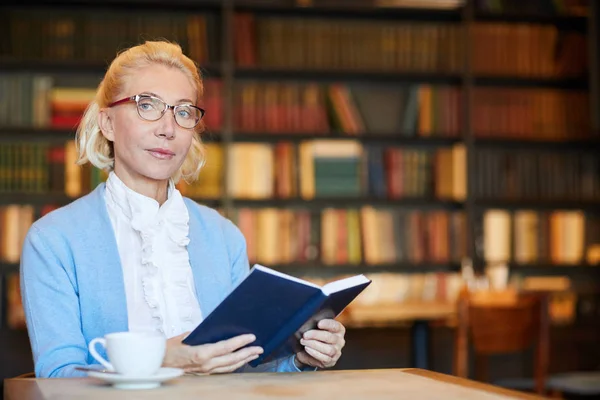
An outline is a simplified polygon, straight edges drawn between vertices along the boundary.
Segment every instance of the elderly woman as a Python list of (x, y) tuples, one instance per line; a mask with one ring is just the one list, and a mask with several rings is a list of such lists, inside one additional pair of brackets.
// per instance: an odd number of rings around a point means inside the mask
[(198, 372), (219, 373), (246, 371), (274, 371), (289, 372), (332, 367), (340, 357), (346, 328), (333, 319), (324, 320), (304, 337), (302, 351), (290, 357), (253, 368), (246, 364), (262, 353), (261, 347), (249, 346), (255, 339), (252, 335), (243, 335), (221, 342), (196, 346), (182, 344), (183, 338), (201, 322), (249, 271), (244, 237), (235, 225), (215, 211), (183, 197), (174, 185), (182, 178), (189, 182), (196, 178), (203, 164), (203, 149), (200, 138), (204, 110), (198, 107), (203, 87), (195, 63), (184, 55), (179, 46), (166, 42), (148, 42), (120, 53), (111, 64), (82, 120), (76, 135), (80, 164), (89, 162), (99, 168), (110, 171), (107, 181), (85, 196), (41, 218), (30, 228), (23, 247), (21, 267), (22, 295), (37, 377), (70, 377), (86, 374), (75, 369), (95, 362), (88, 352), (88, 344), (94, 338), (118, 331), (159, 331), (166, 337), (168, 344), (162, 365)]

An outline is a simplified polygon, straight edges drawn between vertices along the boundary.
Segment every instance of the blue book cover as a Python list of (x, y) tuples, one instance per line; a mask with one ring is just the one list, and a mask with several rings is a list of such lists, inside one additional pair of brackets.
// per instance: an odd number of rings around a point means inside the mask
[(256, 336), (256, 340), (247, 346), (260, 346), (265, 350), (258, 358), (249, 363), (253, 368), (262, 363), (294, 354), (302, 349), (299, 340), (304, 332), (314, 328), (320, 319), (333, 318), (342, 312), (371, 282), (364, 274), (335, 281), (321, 287), (309, 282), (256, 264), (245, 279), (184, 339), (183, 343), (190, 345), (213, 343), (243, 334), (251, 333)]

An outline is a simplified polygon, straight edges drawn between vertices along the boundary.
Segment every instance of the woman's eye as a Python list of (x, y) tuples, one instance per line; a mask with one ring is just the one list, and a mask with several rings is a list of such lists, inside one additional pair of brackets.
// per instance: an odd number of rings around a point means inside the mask
[(190, 118), (191, 114), (188, 110), (182, 109), (184, 110), (179, 110), (178, 113), (179, 116), (185, 118)]

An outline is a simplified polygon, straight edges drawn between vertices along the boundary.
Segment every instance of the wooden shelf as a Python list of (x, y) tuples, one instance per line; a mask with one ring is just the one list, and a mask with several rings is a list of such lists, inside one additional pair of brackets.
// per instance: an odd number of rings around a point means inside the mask
[(76, 128), (70, 129), (44, 128), (18, 127), (0, 127), (0, 142), (39, 142), (58, 143), (73, 140), (75, 137)]
[(147, 10), (164, 11), (191, 10), (200, 11), (204, 10), (209, 11), (209, 10), (216, 11), (222, 9), (223, 0), (174, 0), (167, 2), (160, 0), (24, 0), (11, 7), (14, 8), (27, 6), (32, 7), (41, 7), (45, 6), (58, 7), (68, 7), (72, 8), (76, 7), (95, 8), (109, 8), (112, 10), (119, 9), (118, 11), (134, 9), (141, 7)]
[(515, 87), (540, 88), (571, 89), (586, 89), (588, 86), (588, 78), (550, 78), (528, 77), (493, 76), (484, 76), (475, 74), (474, 83), (475, 86), (484, 86)]
[[(318, 210), (328, 207), (360, 207), (365, 205), (415, 208), (420, 209), (459, 209), (463, 207), (463, 203), (459, 202), (420, 198), (400, 199), (392, 200), (383, 198), (365, 197), (338, 197), (334, 198), (320, 198), (309, 200), (305, 200), (297, 198), (291, 199), (231, 199), (233, 206), (238, 207), (262, 208), (269, 207), (292, 208), (306, 208)], [(72, 198), (63, 193), (46, 193), (0, 192), (0, 204), (30, 204), (35, 205), (56, 204), (63, 205), (73, 201), (77, 198)], [(218, 207), (223, 205), (225, 199), (214, 199), (196, 198), (192, 196), (188, 196), (199, 203), (212, 207)]]
[(391, 199), (384, 198), (366, 197), (343, 197), (317, 198), (309, 200), (299, 199), (231, 199), (235, 207), (254, 207), (258, 208), (269, 207), (294, 208), (301, 208), (320, 209), (330, 207), (336, 208), (359, 207), (367, 205), (393, 207), (405, 207), (421, 209), (436, 209), (440, 208), (449, 209), (459, 209), (463, 207), (463, 203), (459, 202), (433, 199), (421, 198)]
[(573, 210), (596, 211), (600, 211), (600, 202), (567, 200), (566, 201), (552, 200), (532, 200), (528, 199), (516, 200), (480, 199), (476, 199), (474, 202), (475, 207), (486, 209), (493, 208), (497, 208), (511, 210), (527, 209), (542, 210)]
[(278, 132), (269, 133), (235, 132), (233, 135), (233, 142), (272, 142), (285, 141), (298, 142), (310, 140), (356, 140), (366, 144), (406, 145), (429, 146), (448, 146), (460, 142), (461, 138), (445, 136), (442, 133), (433, 135), (429, 137), (405, 136), (400, 133), (394, 134), (375, 134), (347, 135), (340, 133), (315, 133), (311, 134), (305, 133), (276, 133)]
[[(298, 277), (303, 276), (335, 277), (343, 275), (386, 273), (414, 273), (437, 272), (456, 272), (460, 270), (460, 264), (451, 262), (445, 263), (417, 263), (401, 262), (384, 264), (372, 265), (362, 263), (358, 264), (342, 264), (333, 265), (323, 264), (318, 261), (313, 262), (282, 264), (270, 266), (270, 268)], [(250, 265), (255, 264), (251, 260)]]
[(514, 262), (510, 262), (509, 265), (513, 274), (516, 273), (526, 275), (582, 275), (600, 277), (600, 265), (590, 265), (585, 263), (579, 264), (561, 264), (543, 263), (523, 264)]
[(475, 21), (496, 22), (519, 23), (542, 24), (547, 24), (554, 25), (560, 28), (581, 30), (587, 27), (588, 20), (587, 16), (579, 15), (538, 14), (522, 14), (500, 13), (495, 13), (480, 11), (475, 12)]
[[(262, 142), (273, 143), (281, 141), (299, 142), (310, 140), (357, 140), (365, 144), (405, 145), (424, 146), (449, 146), (461, 142), (461, 138), (445, 136), (441, 133), (426, 137), (415, 137), (405, 136), (400, 133), (396, 134), (367, 134), (352, 136), (339, 133), (314, 133), (310, 134), (300, 133), (266, 133), (236, 132), (231, 137), (233, 142)], [(56, 143), (71, 140), (75, 138), (76, 127), (72, 129), (60, 128), (10, 127), (0, 127), (0, 142), (35, 142), (39, 141)], [(215, 143), (224, 141), (222, 133), (217, 131), (207, 131), (202, 134), (202, 140), (207, 143)]]
[(72, 198), (63, 193), (32, 193), (10, 192), (0, 192), (0, 205), (15, 204), (26, 204), (36, 206), (41, 206), (49, 204), (55, 204), (60, 206), (65, 205), (77, 199), (76, 198)]
[[(284, 264), (269, 266), (273, 269), (297, 277), (316, 275), (323, 277), (334, 277), (342, 275), (349, 275), (397, 272), (398, 273), (415, 273), (436, 272), (440, 271), (447, 272), (457, 272), (460, 268), (459, 264), (455, 263), (436, 264), (432, 263), (413, 264), (407, 263), (399, 263), (376, 265), (368, 265), (363, 263), (354, 265), (353, 264), (337, 265), (328, 265), (317, 262), (299, 263)], [(17, 272), (19, 269), (19, 264), (3, 263), (0, 262), (0, 274), (8, 272)], [(251, 260), (250, 265), (255, 265)]]
[[(21, 72), (49, 73), (66, 74), (87, 74), (98, 75), (99, 79), (105, 73), (109, 65), (108, 62), (77, 60), (20, 60), (0, 58), (0, 71)], [(205, 77), (215, 77), (221, 75), (221, 69), (219, 65), (209, 65), (205, 66), (201, 66), (200, 70)]]
[(283, 16), (288, 15), (306, 17), (353, 18), (386, 19), (420, 21), (460, 21), (462, 8), (451, 8), (443, 9), (399, 7), (382, 7), (364, 6), (365, 2), (358, 0), (346, 0), (342, 2), (334, 0), (320, 0), (313, 5), (307, 6), (298, 6), (297, 0), (234, 0), (235, 11), (244, 11), (257, 13)]
[[(541, 275), (554, 276), (573, 275), (600, 277), (600, 265), (593, 265), (589, 264), (584, 261), (577, 264), (570, 264), (546, 262), (520, 263), (513, 261), (509, 261), (507, 264), (511, 270), (511, 274), (521, 274), (524, 276), (532, 276)], [(475, 264), (483, 269), (487, 262), (481, 258), (477, 258), (474, 263)]]
[(486, 147), (500, 149), (523, 150), (557, 150), (561, 151), (566, 150), (600, 151), (600, 136), (595, 136), (585, 139), (561, 140), (547, 140), (525, 139), (513, 139), (481, 137), (475, 137), (474, 142), (475, 146), (480, 147)]
[(234, 72), (235, 78), (240, 80), (247, 79), (306, 81), (329, 82), (358, 81), (388, 83), (419, 83), (460, 84), (462, 80), (461, 74), (435, 73), (436, 72), (429, 73), (390, 71), (380, 70), (382, 71), (340, 70), (296, 69), (288, 68), (284, 69), (264, 68), (259, 67), (257, 68), (236, 68)]
[[(77, 199), (70, 197), (63, 193), (31, 193), (9, 192), (0, 192), (0, 205), (15, 204), (27, 204), (35, 206), (41, 206), (51, 204), (55, 204), (59, 206), (65, 205)], [(221, 200), (213, 199), (206, 199), (196, 198), (194, 200), (201, 204), (211, 207), (217, 207), (221, 205)]]
[[(0, 143), (5, 142), (38, 142), (59, 143), (74, 140), (76, 133), (76, 127), (71, 129), (65, 128), (54, 128), (50, 127), (46, 128), (28, 127), (10, 127), (2, 126), (0, 129)], [(204, 142), (217, 142), (221, 141), (221, 135), (217, 132), (206, 132), (201, 135)]]

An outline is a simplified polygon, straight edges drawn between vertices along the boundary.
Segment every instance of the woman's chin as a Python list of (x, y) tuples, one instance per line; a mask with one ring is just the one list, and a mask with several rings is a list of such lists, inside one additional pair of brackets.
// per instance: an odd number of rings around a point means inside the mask
[(168, 180), (174, 175), (176, 171), (144, 171), (140, 174), (148, 179), (156, 181), (164, 181)]

